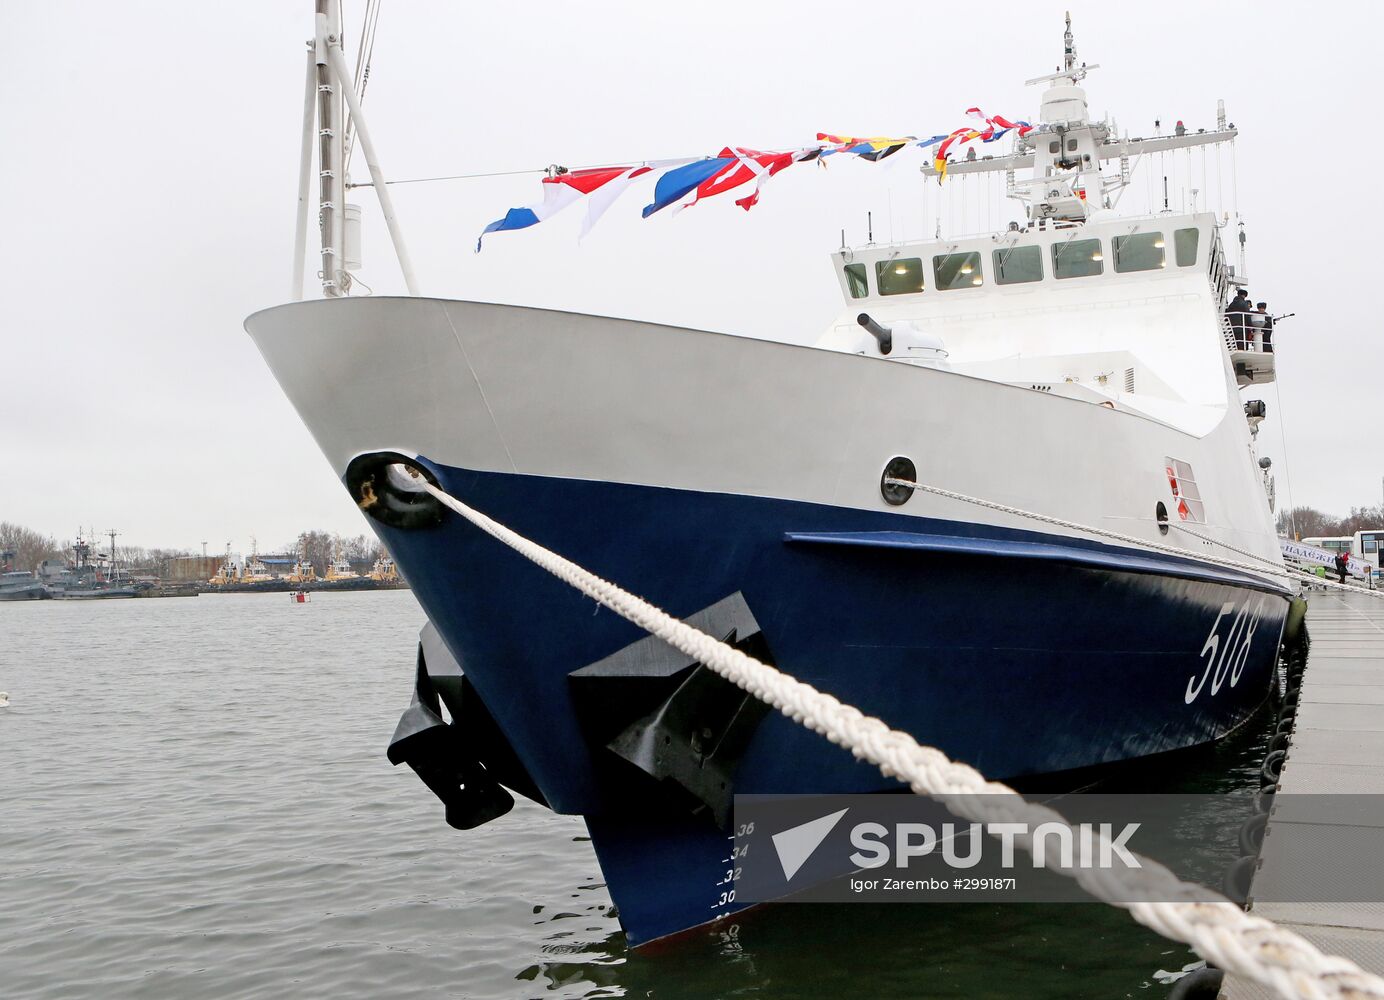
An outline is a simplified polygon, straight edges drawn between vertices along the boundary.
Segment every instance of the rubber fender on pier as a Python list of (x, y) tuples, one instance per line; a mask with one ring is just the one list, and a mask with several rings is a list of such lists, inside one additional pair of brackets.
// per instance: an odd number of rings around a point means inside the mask
[(411, 702), (400, 718), (387, 752), (388, 759), (395, 765), (406, 763), (444, 804), (447, 823), (457, 829), (472, 829), (507, 813), (514, 806), (514, 799), (466, 749), (457, 728), (443, 720), (437, 691), (429, 675), (423, 645), (419, 643), (415, 688)]
[(1258, 858), (1254, 856), (1242, 856), (1230, 864), (1225, 873), (1223, 880), (1223, 893), (1233, 902), (1243, 907), (1248, 902), (1253, 876), (1258, 864)]
[(1209, 966), (1194, 971), (1176, 981), (1168, 994), (1168, 1000), (1217, 1000), (1224, 978), (1224, 971)]
[(1286, 750), (1275, 750), (1267, 755), (1262, 766), (1260, 777), (1262, 786), (1267, 787), (1277, 785), (1281, 775), (1282, 768), (1287, 756)]
[(1258, 855), (1262, 847), (1265, 832), (1269, 818), (1267, 813), (1257, 813), (1248, 818), (1238, 831), (1238, 845), (1242, 856), (1253, 857)]

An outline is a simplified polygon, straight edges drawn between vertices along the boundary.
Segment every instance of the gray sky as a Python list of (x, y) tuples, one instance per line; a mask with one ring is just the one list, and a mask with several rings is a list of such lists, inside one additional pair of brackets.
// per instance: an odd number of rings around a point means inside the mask
[[(80, 525), (118, 528), (129, 545), (272, 547), (313, 526), (355, 534), (365, 526), (240, 326), (248, 312), (286, 300), (289, 287), (305, 40), (311, 32), (311, 1), (220, 4), (6, 1), (0, 11), (0, 517), (66, 538)], [(1051, 71), (1060, 56), (1063, 4), (803, 3), (518, 5), (385, 0), (365, 107), (387, 175), (398, 178), (711, 154), (727, 144), (773, 149), (810, 144), (817, 132), (928, 135), (958, 127), (971, 104), (1015, 118), (1035, 115), (1039, 91), (1022, 80)], [(1339, 512), (1381, 500), (1384, 351), (1374, 299), (1379, 250), (1378, 40), (1384, 16), (1376, 4), (1163, 3), (1156, 6), (1071, 3), (1080, 58), (1103, 66), (1086, 81), (1093, 114), (1114, 113), (1123, 131), (1151, 135), (1153, 118), (1213, 127), (1217, 97), (1243, 132), (1238, 147), (1239, 206), (1248, 221), (1251, 291), (1297, 316), (1278, 333), (1280, 382), (1261, 439), (1293, 501)], [(579, 246), (580, 207), (528, 232), (493, 236), (482, 256), (471, 252), (482, 225), (539, 196), (536, 175), (393, 188), (425, 293), (598, 312), (802, 342), (812, 341), (842, 306), (826, 255), (847, 237), (863, 243), (865, 212), (874, 211), (876, 237), (923, 237), (918, 152), (882, 162), (796, 168), (777, 179), (751, 214), (720, 198), (671, 218), (638, 219), (647, 189), (631, 190)], [(364, 281), (381, 294), (404, 290), (371, 192), (357, 191), (366, 216)], [(353, 57), (363, 3), (347, 3), (347, 55)]]

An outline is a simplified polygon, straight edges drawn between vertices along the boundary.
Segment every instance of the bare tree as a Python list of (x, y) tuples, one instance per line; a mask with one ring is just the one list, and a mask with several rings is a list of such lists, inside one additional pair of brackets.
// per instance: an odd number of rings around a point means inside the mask
[(345, 540), (343, 544), (349, 559), (354, 563), (373, 563), (379, 556), (379, 546), (375, 537), (362, 534), (352, 539)]
[(117, 564), (126, 567), (144, 567), (148, 565), (149, 561), (148, 557), (149, 553), (145, 547), (129, 545), (116, 545), (115, 550), (115, 557)]
[(300, 534), (297, 545), (298, 551), (305, 554), (308, 561), (319, 574), (324, 574), (331, 561), (334, 542), (334, 535), (325, 531), (312, 530)]
[(1374, 529), (1384, 529), (1384, 504), (1375, 506), (1353, 507), (1349, 516), (1342, 518), (1307, 507), (1297, 507), (1290, 511), (1280, 511), (1277, 524), (1280, 534), (1290, 535), (1295, 526), (1298, 537), (1340, 537), (1352, 535), (1356, 532)]
[(1353, 507), (1349, 516), (1342, 521), (1340, 534), (1344, 535), (1362, 531), (1384, 528), (1384, 504), (1364, 507)]
[(16, 570), (31, 571), (43, 560), (62, 557), (63, 550), (52, 536), (46, 536), (20, 525), (9, 522), (0, 522), (0, 552), (12, 553), (6, 561)]
[(157, 573), (160, 579), (169, 579), (173, 576), (172, 563), (174, 559), (183, 558), (194, 554), (185, 549), (157, 548), (147, 550), (145, 564)]
[(1310, 507), (1295, 507), (1291, 512), (1285, 509), (1280, 512), (1278, 518), (1278, 529), (1281, 534), (1291, 535), (1294, 529), (1300, 538), (1317, 536), (1328, 537), (1343, 534), (1341, 519), (1333, 515), (1327, 514)]

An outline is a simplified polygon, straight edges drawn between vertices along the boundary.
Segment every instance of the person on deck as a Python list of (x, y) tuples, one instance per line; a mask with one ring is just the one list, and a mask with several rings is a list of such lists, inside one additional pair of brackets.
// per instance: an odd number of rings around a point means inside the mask
[(1340, 583), (1345, 584), (1348, 570), (1349, 557), (1343, 552), (1338, 552), (1335, 558), (1335, 567), (1339, 577)]
[(1246, 288), (1238, 288), (1235, 296), (1227, 306), (1225, 311), (1230, 320), (1231, 327), (1237, 343), (1237, 349), (1246, 350), (1246, 319), (1245, 314), (1251, 311), (1251, 306)]
[(1262, 317), (1260, 324), (1261, 350), (1266, 353), (1272, 352), (1272, 336), (1274, 325), (1272, 316), (1267, 313), (1267, 302), (1258, 302), (1255, 312)]

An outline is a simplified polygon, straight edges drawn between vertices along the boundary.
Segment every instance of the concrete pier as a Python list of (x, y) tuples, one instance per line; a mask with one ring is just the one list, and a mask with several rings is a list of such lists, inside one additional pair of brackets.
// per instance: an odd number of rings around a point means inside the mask
[[(1333, 590), (1310, 594), (1307, 621), (1311, 644), (1299, 698), (1299, 706), (1281, 778), (1279, 795), (1314, 794), (1384, 795), (1384, 598)], [(1293, 929), (1325, 952), (1347, 957), (1369, 971), (1384, 975), (1384, 902), (1253, 902), (1256, 893), (1273, 900), (1272, 887), (1287, 880), (1290, 869), (1299, 880), (1304, 866), (1331, 864), (1332, 846), (1348, 839), (1384, 837), (1377, 810), (1336, 823), (1284, 805), (1271, 816), (1251, 894), (1251, 912)], [(1263, 987), (1228, 976), (1220, 995), (1229, 1000), (1255, 1000), (1275, 996)]]

